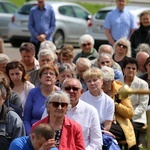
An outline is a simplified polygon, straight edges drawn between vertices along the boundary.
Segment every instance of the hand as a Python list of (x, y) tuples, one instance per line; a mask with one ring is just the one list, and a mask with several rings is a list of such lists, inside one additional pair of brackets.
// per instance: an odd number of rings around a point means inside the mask
[(102, 130), (102, 132), (111, 136), (114, 138), (115, 138), (115, 134), (114, 136), (111, 132), (104, 130)]
[(45, 141), (42, 146), (41, 146), (39, 150), (49, 150), (51, 148), (56, 146), (55, 143), (56, 145), (55, 139), (50, 139), (46, 141)]
[(42, 42), (46, 40), (46, 35), (45, 34), (41, 34), (37, 36), (38, 41)]

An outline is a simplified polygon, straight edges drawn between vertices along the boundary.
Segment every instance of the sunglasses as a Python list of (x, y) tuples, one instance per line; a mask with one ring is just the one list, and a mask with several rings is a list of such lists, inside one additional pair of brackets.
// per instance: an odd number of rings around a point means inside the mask
[(117, 46), (122, 47), (125, 49), (129, 48), (127, 46), (120, 43), (118, 43)]
[(50, 102), (54, 108), (58, 108), (61, 104), (62, 109), (63, 108), (68, 106), (68, 103), (65, 103), (61, 102), (63, 103), (57, 102)]
[(83, 47), (90, 46), (91, 44), (92, 43), (88, 43), (86, 44), (82, 44)]
[(77, 91), (81, 88), (75, 87), (65, 87), (65, 89), (64, 87), (65, 91), (70, 91), (72, 88), (73, 91)]
[(106, 62), (107, 64), (111, 62), (110, 61), (105, 61), (101, 62), (101, 63), (103, 66)]

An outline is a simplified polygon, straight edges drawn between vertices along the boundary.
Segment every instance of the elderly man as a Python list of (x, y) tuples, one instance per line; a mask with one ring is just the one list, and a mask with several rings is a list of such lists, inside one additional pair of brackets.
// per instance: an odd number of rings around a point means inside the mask
[(93, 60), (97, 58), (98, 56), (98, 52), (97, 52), (95, 48), (94, 50), (94, 40), (92, 36), (88, 34), (84, 34), (86, 35), (82, 35), (79, 40), (79, 45), (82, 50), (80, 50), (82, 51), (75, 56), (77, 57), (75, 57), (73, 62), (76, 64), (77, 59), (81, 57), (88, 58), (89, 60)]
[(70, 95), (70, 100), (72, 107), (70, 110), (68, 110), (66, 115), (70, 118), (78, 122), (82, 127), (84, 138), (85, 143), (86, 147), (86, 150), (101, 150), (102, 148), (102, 136), (101, 132), (99, 119), (97, 111), (94, 107), (86, 103), (80, 99), (81, 96), (83, 92), (82, 86), (79, 80), (75, 78), (68, 78), (63, 82), (62, 89), (65, 91)]
[(149, 54), (145, 52), (138, 52), (136, 56), (136, 59), (138, 63), (138, 69), (137, 76), (139, 76), (143, 75), (146, 71), (144, 65), (146, 61), (149, 56)]

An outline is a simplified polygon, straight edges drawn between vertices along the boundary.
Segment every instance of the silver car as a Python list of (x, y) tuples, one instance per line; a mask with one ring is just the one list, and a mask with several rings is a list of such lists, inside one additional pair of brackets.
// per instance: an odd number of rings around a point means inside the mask
[[(95, 41), (95, 47), (98, 48), (100, 44), (105, 44), (105, 43), (107, 44), (108, 43), (105, 33), (104, 28), (103, 24), (104, 26), (104, 21), (107, 14), (109, 12), (116, 8), (116, 6), (110, 6), (108, 7), (107, 7), (100, 9), (96, 14), (95, 13), (91, 19), (91, 25), (88, 29), (88, 33), (93, 36), (93, 37)], [(139, 23), (139, 16), (141, 12), (146, 10), (149, 11), (150, 11), (150, 7), (134, 6), (126, 6), (126, 7), (135, 17), (138, 25)]]
[[(87, 33), (89, 20), (91, 16), (91, 13), (87, 10), (81, 6), (75, 3), (65, 2), (51, 2), (47, 1), (46, 3), (47, 3), (53, 7), (55, 13), (56, 21), (56, 29), (53, 35), (53, 41), (57, 48), (58, 49), (60, 49), (63, 45), (65, 43), (76, 45), (78, 42), (80, 36), (86, 33)], [(10, 42), (13, 46), (18, 46), (23, 42), (29, 41), (30, 35), (28, 28), (28, 22), (29, 12), (31, 8), (35, 5), (37, 5), (37, 1), (32, 1), (24, 4), (14, 15), (12, 19), (12, 23), (11, 21), (8, 26), (9, 30), (8, 34)]]
[(17, 10), (17, 6), (10, 2), (8, 2), (4, 0), (0, 0), (0, 37), (4, 39), (4, 40), (8, 40), (8, 25), (11, 20), (12, 17), (16, 10)]

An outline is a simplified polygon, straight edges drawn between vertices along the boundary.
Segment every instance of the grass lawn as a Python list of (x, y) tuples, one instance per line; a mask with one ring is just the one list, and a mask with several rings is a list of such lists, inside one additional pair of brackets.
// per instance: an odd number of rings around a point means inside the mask
[[(86, 3), (84, 2), (85, 3), (80, 2), (76, 2), (81, 5), (91, 12), (92, 14), (96, 13), (99, 9), (106, 6), (107, 5), (99, 4)], [(27, 0), (8, 0), (14, 3), (15, 4), (20, 7), (21, 5), (22, 7), (22, 4)]]

